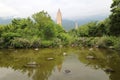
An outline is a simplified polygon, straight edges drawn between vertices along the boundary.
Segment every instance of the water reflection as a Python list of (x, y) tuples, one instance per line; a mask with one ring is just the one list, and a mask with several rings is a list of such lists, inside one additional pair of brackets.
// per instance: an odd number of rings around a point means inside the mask
[[(86, 66), (89, 66), (95, 69), (103, 69), (101, 70), (105, 71), (105, 73), (109, 75), (109, 79), (112, 80), (119, 80), (120, 78), (119, 73), (120, 75), (120, 67), (119, 69), (120, 65), (120, 55), (118, 54), (119, 53), (111, 50), (106, 50), (94, 49), (93, 51), (85, 50), (81, 50), (79, 57), (79, 60), (86, 64)], [(96, 60), (87, 60), (85, 57), (88, 55), (92, 55), (96, 57)], [(109, 68), (113, 70), (115, 71), (113, 72), (106, 72), (105, 69), (106, 69)]]
[[(89, 49), (81, 49), (77, 48), (77, 49), (70, 48), (67, 48), (63, 49), (42, 49), (37, 51), (33, 50), (0, 50), (0, 80), (41, 80), (89, 80), (119, 80), (120, 78), (119, 73), (120, 75), (120, 68), (119, 70), (120, 64), (120, 57), (117, 52), (109, 50), (104, 50), (94, 49), (90, 51)], [(109, 73), (104, 71), (105, 68), (110, 68), (114, 70), (116, 71), (113, 73), (109, 72)], [(88, 56), (93, 56), (96, 58), (94, 59), (89, 59), (85, 58)], [(63, 55), (63, 53), (65, 53), (68, 55)]]

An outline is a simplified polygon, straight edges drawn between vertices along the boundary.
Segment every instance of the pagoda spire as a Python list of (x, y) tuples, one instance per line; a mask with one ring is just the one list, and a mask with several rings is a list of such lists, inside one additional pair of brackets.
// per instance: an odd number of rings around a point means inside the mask
[(60, 9), (58, 9), (57, 16), (57, 25), (58, 23), (61, 27), (62, 25), (62, 15)]
[(78, 24), (79, 23), (75, 22), (75, 29), (78, 29)]

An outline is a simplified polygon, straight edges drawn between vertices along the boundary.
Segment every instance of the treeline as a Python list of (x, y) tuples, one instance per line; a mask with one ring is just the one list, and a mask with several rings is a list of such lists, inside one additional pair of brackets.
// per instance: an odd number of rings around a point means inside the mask
[(75, 45), (88, 46), (93, 47), (93, 46), (95, 47), (110, 48), (118, 50), (120, 50), (120, 0), (113, 0), (113, 4), (111, 6), (111, 10), (112, 14), (106, 19), (102, 21), (98, 22), (97, 21), (95, 22), (91, 22), (81, 26), (77, 29), (74, 29), (70, 30), (69, 34), (75, 37), (76, 37), (76, 42), (74, 43)]
[[(76, 34), (78, 34), (80, 36), (85, 36), (89, 37), (90, 36), (94, 37), (99, 36), (99, 37), (105, 35), (114, 36), (118, 36), (116, 37), (120, 36), (120, 0), (113, 0), (113, 2), (111, 6), (111, 12), (112, 12), (110, 16), (106, 19), (100, 22), (91, 22), (84, 25), (80, 26), (78, 30), (73, 29), (72, 31), (71, 29), (71, 32), (75, 32), (76, 30)], [(80, 33), (77, 33), (78, 32)]]
[(113, 48), (119, 50), (120, 50), (120, 11), (120, 0), (114, 0), (112, 5), (111, 6), (112, 11), (111, 9), (112, 14), (106, 19), (100, 22), (91, 22), (81, 26), (77, 29), (73, 29), (67, 32), (60, 26), (55, 23), (51, 18), (47, 12), (43, 11), (33, 14), (32, 17), (24, 18), (19, 18), (13, 19), (11, 23), (7, 25), (0, 25), (0, 48), (39, 48), (52, 47), (71, 46), (85, 46), (96, 47)]
[(13, 19), (11, 23), (12, 24), (6, 25), (1, 25), (0, 28), (0, 48), (30, 48), (47, 47), (52, 47), (59, 46), (61, 43), (61, 45), (65, 45), (66, 44), (65, 40), (68, 38), (66, 38), (68, 34), (66, 33), (65, 32), (63, 28), (55, 23), (54, 22), (48, 14), (47, 12), (43, 11), (40, 12), (32, 15), (32, 18), (23, 18)]

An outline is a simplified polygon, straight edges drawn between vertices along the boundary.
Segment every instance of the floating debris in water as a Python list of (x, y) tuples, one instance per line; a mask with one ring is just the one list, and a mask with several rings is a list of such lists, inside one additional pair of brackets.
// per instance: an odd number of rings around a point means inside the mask
[(24, 67), (31, 68), (35, 68), (39, 66), (36, 62), (30, 62), (25, 65), (24, 66)]
[(52, 58), (47, 58), (47, 60), (54, 60), (54, 58), (50, 57)]

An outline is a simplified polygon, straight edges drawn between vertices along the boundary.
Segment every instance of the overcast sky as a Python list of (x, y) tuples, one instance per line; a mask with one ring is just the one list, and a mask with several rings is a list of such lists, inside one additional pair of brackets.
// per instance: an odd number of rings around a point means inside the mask
[(110, 6), (112, 2), (112, 0), (0, 0), (0, 17), (8, 17), (12, 16), (19, 17), (26, 17), (30, 16), (35, 13), (40, 11), (43, 10), (47, 11), (51, 16), (54, 20), (56, 18), (56, 14), (58, 9), (60, 8), (63, 16), (63, 18), (70, 19), (85, 18), (90, 16), (101, 15), (109, 15), (110, 13)]

